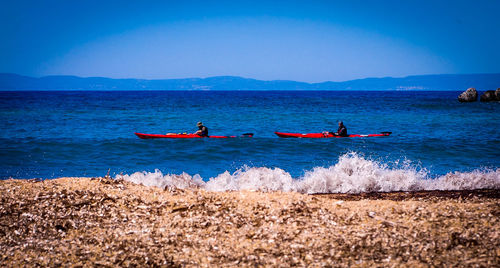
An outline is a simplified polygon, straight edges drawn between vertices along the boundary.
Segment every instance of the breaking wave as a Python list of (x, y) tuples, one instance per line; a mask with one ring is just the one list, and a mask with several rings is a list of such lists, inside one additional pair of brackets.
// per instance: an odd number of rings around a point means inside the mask
[(161, 171), (149, 172), (138, 172), (128, 175), (119, 175), (115, 177), (135, 183), (149, 186), (183, 188), (200, 188), (210, 191), (228, 191), (247, 190), (270, 191), (294, 191), (304, 193), (350, 193), (404, 191), (433, 190), (462, 190), (485, 189), (500, 189), (500, 169), (475, 170), (471, 172), (459, 172), (449, 173), (443, 176), (432, 178), (425, 169), (419, 169), (405, 162), (401, 167), (391, 168), (387, 165), (362, 157), (355, 153), (350, 153), (339, 157), (338, 163), (329, 167), (318, 167), (306, 172), (301, 178), (294, 178), (287, 172), (279, 168), (255, 167), (244, 167), (231, 174), (227, 171), (205, 182), (199, 175), (192, 176), (186, 173), (176, 175), (168, 174), (164, 175)]

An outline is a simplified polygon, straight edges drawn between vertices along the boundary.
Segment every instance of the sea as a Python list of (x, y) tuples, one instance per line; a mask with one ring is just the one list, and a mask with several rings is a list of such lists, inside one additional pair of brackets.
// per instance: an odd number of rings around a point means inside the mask
[[(249, 189), (267, 191), (332, 192), (403, 191), (430, 189), (453, 189), (500, 188), (500, 103), (461, 103), (456, 100), (460, 92), (444, 91), (236, 91), (54, 91), (0, 92), (0, 178), (47, 179), (62, 177), (94, 177), (107, 175), (151, 186), (168, 187), (198, 187), (216, 191)], [(336, 131), (339, 119), (343, 121), (350, 134), (371, 134), (389, 131), (393, 134), (385, 137), (313, 139), (279, 138), (274, 131), (300, 133)], [(255, 133), (251, 139), (247, 137), (224, 139), (139, 139), (133, 132), (157, 134), (174, 133), (194, 133), (197, 121), (202, 121), (212, 135), (240, 135), (244, 133)]]

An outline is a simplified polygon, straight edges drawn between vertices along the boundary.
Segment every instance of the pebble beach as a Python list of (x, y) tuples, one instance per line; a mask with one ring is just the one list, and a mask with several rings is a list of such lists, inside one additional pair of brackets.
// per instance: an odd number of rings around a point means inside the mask
[(388, 266), (445, 266), (498, 267), (500, 263), (500, 190), (436, 191), (348, 194), (328, 194), (310, 195), (293, 192), (274, 192), (242, 191), (212, 192), (200, 189), (187, 189), (148, 187), (117, 179), (103, 178), (61, 178), (50, 180), (0, 180), (0, 266), (5, 267), (34, 266), (189, 266), (333, 266), (338, 267), (357, 266), (361, 267)]

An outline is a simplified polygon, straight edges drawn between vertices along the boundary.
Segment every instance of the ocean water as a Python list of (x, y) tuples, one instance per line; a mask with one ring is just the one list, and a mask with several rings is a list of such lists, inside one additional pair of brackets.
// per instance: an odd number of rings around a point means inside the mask
[[(0, 92), (0, 178), (54, 178), (64, 176), (104, 176), (109, 169), (111, 175), (144, 184), (160, 186), (174, 185), (184, 187), (194, 185), (212, 190), (258, 189), (265, 190), (292, 190), (306, 192), (350, 192), (425, 189), (500, 188), (500, 103), (459, 103), (456, 98), (460, 92), (344, 91), (121, 91), (106, 92), (86, 91), (67, 91), (63, 92)], [(338, 120), (343, 120), (351, 134), (366, 134), (392, 131), (390, 137), (326, 139), (280, 139), (272, 132), (306, 132), (336, 131)], [(197, 121), (203, 121), (213, 135), (236, 135), (253, 131), (254, 138), (216, 139), (172, 139), (140, 140), (133, 132), (162, 134), (169, 132), (195, 132)]]

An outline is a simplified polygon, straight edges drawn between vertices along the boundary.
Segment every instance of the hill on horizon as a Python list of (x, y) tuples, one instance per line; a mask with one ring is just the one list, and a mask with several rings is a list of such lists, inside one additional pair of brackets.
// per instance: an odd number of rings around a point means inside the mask
[(311, 83), (286, 80), (260, 80), (235, 76), (219, 76), (204, 78), (164, 79), (116, 79), (101, 77), (84, 77), (60, 75), (54, 76), (46, 76), (38, 78), (7, 73), (0, 73), (0, 90), (9, 91), (44, 90), (166, 90), (400, 90), (404, 91), (411, 90), (446, 90), (463, 91), (470, 87), (480, 90), (493, 90), (500, 87), (500, 73), (486, 74), (454, 74), (418, 75), (399, 78), (388, 77), (378, 78), (368, 78), (337, 82), (330, 81), (318, 83)]

